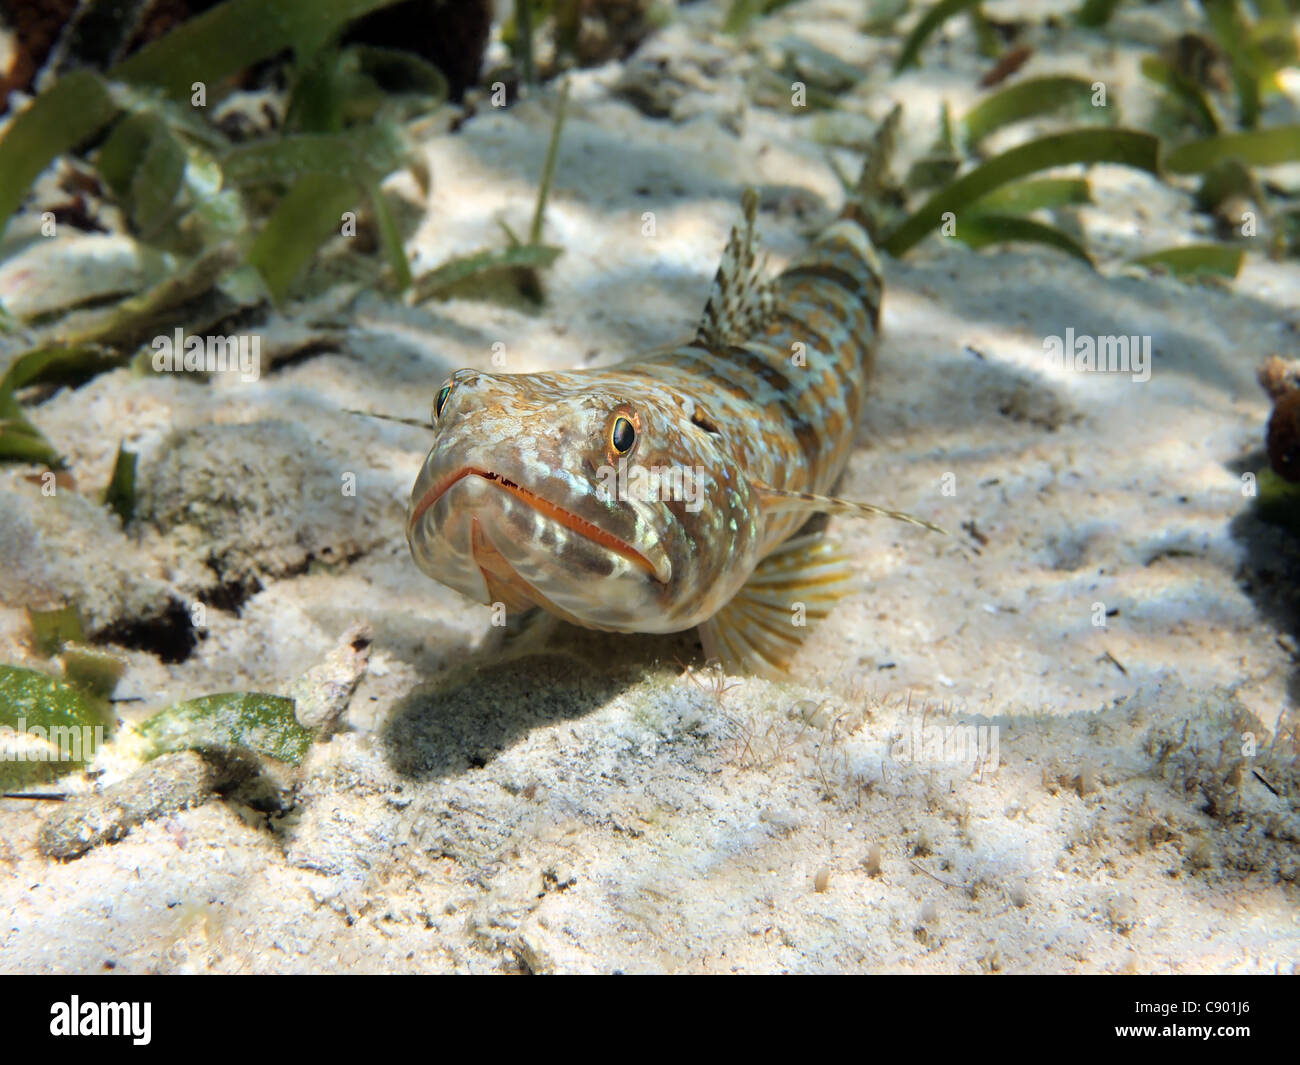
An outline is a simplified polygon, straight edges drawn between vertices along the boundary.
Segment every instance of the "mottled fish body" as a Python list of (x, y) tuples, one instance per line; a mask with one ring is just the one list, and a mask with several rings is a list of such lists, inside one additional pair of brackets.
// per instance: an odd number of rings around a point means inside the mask
[[(826, 498), (848, 461), (873, 361), (883, 287), (878, 259), (855, 202), (782, 274), (766, 280), (755, 252), (756, 195), (746, 193), (743, 224), (733, 231), (698, 332), (692, 342), (605, 368), (560, 373), (496, 374), (460, 369), (438, 391), (433, 409), (436, 440), (412, 489), (407, 540), (422, 571), (473, 599), (517, 610), (538, 606), (579, 625), (603, 630), (660, 633), (700, 626), (707, 653), (731, 668), (774, 674), (784, 670), (810, 629), (849, 588), (847, 563), (818, 532), (792, 536), (816, 513), (882, 514), (926, 526), (927, 522), (874, 506)], [(879, 160), (869, 160), (859, 189), (866, 192), (878, 176)]]

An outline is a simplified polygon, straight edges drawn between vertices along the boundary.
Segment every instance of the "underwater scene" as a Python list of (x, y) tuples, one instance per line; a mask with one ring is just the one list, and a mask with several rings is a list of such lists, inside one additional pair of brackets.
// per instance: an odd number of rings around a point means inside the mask
[(467, 973), (1294, 974), (1300, 958), (1300, 2), (1273, 0), (0, 0), (0, 972), (28, 974)]

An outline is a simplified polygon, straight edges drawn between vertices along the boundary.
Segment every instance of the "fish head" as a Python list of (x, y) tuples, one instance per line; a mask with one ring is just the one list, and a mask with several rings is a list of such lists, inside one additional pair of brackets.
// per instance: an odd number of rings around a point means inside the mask
[(493, 374), (461, 369), (436, 392), (433, 423), (436, 439), (415, 482), (408, 511), (407, 536), (414, 561), (424, 573), (477, 601), (518, 611), (534, 605), (586, 627), (627, 632), (672, 632), (698, 625), (736, 593), (756, 563), (763, 530), (754, 491), (714, 427), (702, 427), (670, 389), (627, 374)]

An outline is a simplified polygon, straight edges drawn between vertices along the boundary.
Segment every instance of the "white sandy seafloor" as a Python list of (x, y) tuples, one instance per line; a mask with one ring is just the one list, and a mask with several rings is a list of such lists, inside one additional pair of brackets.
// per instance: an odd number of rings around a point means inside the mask
[[(416, 572), (402, 535), (405, 500), (428, 444), (424, 431), (340, 414), (344, 406), (423, 418), (444, 375), (460, 365), (491, 369), (494, 343), (518, 372), (603, 363), (691, 332), (745, 184), (761, 188), (764, 240), (781, 261), (839, 206), (839, 186), (804, 118), (749, 103), (738, 46), (711, 30), (717, 11), (694, 4), (629, 62), (576, 74), (545, 237), (567, 251), (547, 275), (544, 309), (459, 300), (411, 308), (369, 291), (344, 315), (310, 304), (266, 325), (267, 336), (328, 317), (335, 342), (247, 384), (113, 373), (53, 396), (30, 414), (67, 456), (82, 491), (47, 498), (15, 468), (0, 473), (0, 659), (34, 666), (21, 607), (37, 595), (76, 596), (96, 630), (150, 616), (246, 577), (264, 585), (235, 611), (211, 608), (197, 650), (179, 664), (129, 649), (122, 712), (135, 720), (180, 698), (233, 689), (283, 691), (359, 617), (374, 625), (375, 651), (341, 733), (310, 752), (293, 812), (274, 820), (221, 800), (137, 827), (123, 840), (62, 864), (37, 855), (40, 803), (0, 802), (0, 968), (13, 971), (500, 971), (1297, 972), (1300, 832), (1293, 733), (1243, 759), (1243, 732), (1294, 728), (1295, 542), (1249, 516), (1240, 472), (1257, 468), (1268, 404), (1253, 375), (1268, 354), (1294, 355), (1300, 319), (1300, 268), (1253, 253), (1231, 290), (1117, 273), (1120, 259), (1209, 233), (1186, 193), (1124, 168), (1090, 168), (1096, 203), (1078, 212), (1102, 272), (1043, 249), (974, 252), (938, 237), (887, 269), (886, 330), (874, 391), (841, 494), (914, 511), (953, 530), (947, 538), (893, 523), (832, 522), (832, 534), (861, 562), (862, 586), (813, 637), (787, 683), (710, 674), (694, 637), (618, 637), (544, 626), (506, 637), (474, 606)], [(550, 91), (427, 140), (431, 196), (399, 174), (386, 187), (421, 219), (409, 242), (419, 269), (501, 240), (498, 218), (526, 229), (555, 102)], [(891, 79), (898, 39), (874, 40), (855, 30), (855, 2), (794, 4), (754, 32), (761, 43), (796, 33), (870, 72), (846, 105), (879, 118), (895, 99), (907, 105), (902, 165), (929, 147), (942, 97), (962, 110), (983, 70), (960, 19), (925, 51), (923, 67)], [(1038, 29), (1025, 75), (1068, 71), (1105, 80), (1126, 116), (1140, 119), (1139, 56), (1186, 25), (1180, 4), (1123, 7), (1105, 34)], [(1151, 379), (1061, 373), (1045, 364), (1044, 336), (1149, 334), (1155, 354)], [(956, 721), (998, 728), (997, 764), (906, 763), (897, 736)], [(141, 453), (139, 518), (125, 531), (94, 499), (122, 438)], [(680, 89), (670, 117), (649, 118), (612, 91), (625, 69), (665, 57), (656, 85)], [(1267, 121), (1296, 121), (1296, 98), (1273, 101)], [(337, 489), (345, 472), (357, 474), (355, 499)]]

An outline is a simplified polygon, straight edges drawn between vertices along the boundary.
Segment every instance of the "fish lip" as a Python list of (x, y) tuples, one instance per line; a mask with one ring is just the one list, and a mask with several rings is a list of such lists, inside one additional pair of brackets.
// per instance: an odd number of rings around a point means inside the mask
[(448, 474), (430, 486), (413, 506), (407, 524), (408, 536), (429, 508), (455, 484), (468, 476), (477, 476), (497, 485), (539, 512), (599, 545), (633, 562), (659, 583), (667, 583), (668, 576), (645, 555), (628, 543), (578, 515), (557, 505), (502, 475), (472, 466), (464, 466)]

